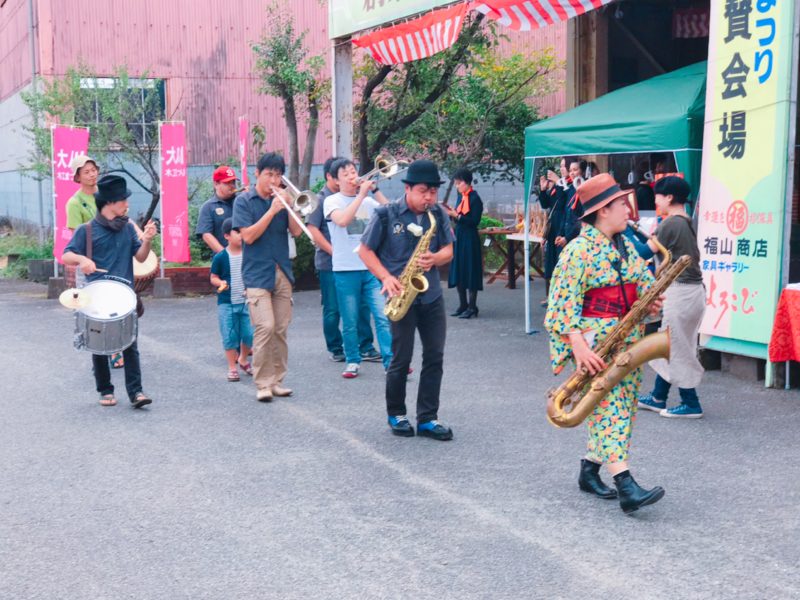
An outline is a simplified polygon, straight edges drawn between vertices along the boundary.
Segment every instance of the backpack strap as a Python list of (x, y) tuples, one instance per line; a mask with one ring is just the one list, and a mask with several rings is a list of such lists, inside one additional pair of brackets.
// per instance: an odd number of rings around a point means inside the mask
[(85, 224), (86, 238), (86, 257), (92, 260), (92, 219)]

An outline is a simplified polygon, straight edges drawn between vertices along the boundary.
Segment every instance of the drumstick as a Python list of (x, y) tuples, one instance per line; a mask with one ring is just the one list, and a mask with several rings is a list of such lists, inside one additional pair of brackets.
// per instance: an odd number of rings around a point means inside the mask
[(108, 273), (108, 270), (106, 269), (96, 268), (95, 271), (98, 272), (104, 273)]

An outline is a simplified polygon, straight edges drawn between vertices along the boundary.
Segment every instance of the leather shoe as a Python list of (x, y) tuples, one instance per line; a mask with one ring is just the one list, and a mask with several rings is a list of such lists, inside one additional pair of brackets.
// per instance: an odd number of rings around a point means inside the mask
[(287, 397), (293, 395), (293, 389), (285, 388), (281, 386), (274, 386), (272, 389), (272, 395), (278, 397)]
[(624, 471), (614, 476), (614, 480), (619, 494), (620, 506), (623, 511), (627, 514), (635, 511), (642, 507), (655, 503), (665, 495), (665, 491), (662, 487), (657, 486), (649, 490), (642, 489), (631, 475), (629, 471)]
[(460, 317), (467, 309), (467, 307), (459, 307), (456, 311), (450, 314), (450, 316), (455, 317)]
[(271, 390), (267, 389), (257, 390), (257, 400), (264, 403), (271, 402), (273, 398)]
[(418, 423), (417, 431), (417, 435), (423, 437), (428, 437), (442, 441), (448, 441), (453, 439), (453, 433), (451, 428), (447, 427), (435, 420), (424, 423)]
[(604, 499), (613, 499), (617, 498), (617, 492), (605, 485), (599, 475), (600, 465), (586, 459), (582, 459), (580, 473), (578, 482), (580, 490), (593, 494)]
[(458, 318), (463, 319), (469, 319), (473, 317), (477, 318), (478, 314), (479, 310), (478, 312), (477, 306), (476, 308), (469, 308), (461, 314), (460, 314)]

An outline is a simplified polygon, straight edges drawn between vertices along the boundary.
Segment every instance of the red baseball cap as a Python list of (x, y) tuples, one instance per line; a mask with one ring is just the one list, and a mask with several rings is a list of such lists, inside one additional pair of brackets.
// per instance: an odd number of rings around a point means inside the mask
[(221, 165), (214, 171), (213, 176), (213, 181), (216, 183), (222, 182), (224, 183), (228, 183), (236, 180), (236, 176), (233, 169), (225, 165)]

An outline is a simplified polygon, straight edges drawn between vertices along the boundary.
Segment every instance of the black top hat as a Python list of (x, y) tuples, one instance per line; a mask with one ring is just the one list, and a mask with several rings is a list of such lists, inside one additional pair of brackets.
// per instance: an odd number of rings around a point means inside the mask
[(445, 182), (440, 179), (438, 168), (435, 163), (425, 159), (412, 162), (407, 171), (406, 178), (401, 181), (407, 185), (423, 184), (427, 184), (431, 186), (440, 186)]
[(124, 200), (131, 196), (132, 192), (127, 187), (127, 183), (124, 177), (116, 175), (105, 175), (97, 181), (98, 190), (94, 195), (98, 211), (104, 205), (110, 203)]

